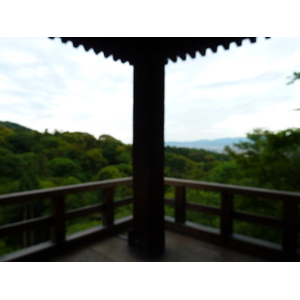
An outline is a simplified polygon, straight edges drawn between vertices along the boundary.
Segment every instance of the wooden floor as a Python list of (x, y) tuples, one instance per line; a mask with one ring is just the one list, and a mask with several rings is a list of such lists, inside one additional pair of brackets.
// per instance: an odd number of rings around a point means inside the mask
[(126, 233), (120, 235), (112, 236), (84, 247), (75, 250), (66, 254), (58, 256), (51, 260), (53, 262), (143, 262), (147, 261), (152, 262), (262, 262), (259, 258), (254, 257), (202, 241), (198, 239), (170, 231), (166, 229), (166, 249), (163, 255), (149, 259), (138, 253), (127, 245), (127, 238)]

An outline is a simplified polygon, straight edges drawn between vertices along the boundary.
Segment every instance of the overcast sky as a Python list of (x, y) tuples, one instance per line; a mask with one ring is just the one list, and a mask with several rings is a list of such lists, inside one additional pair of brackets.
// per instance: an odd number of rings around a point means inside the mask
[[(165, 141), (190, 141), (202, 139), (213, 139), (229, 137), (242, 137), (255, 128), (262, 127), (274, 131), (294, 127), (300, 127), (300, 113), (292, 110), (300, 107), (300, 82), (296, 82), (292, 85), (286, 85), (289, 76), (295, 71), (300, 71), (300, 38), (273, 38), (266, 40), (260, 37), (254, 45), (245, 40), (240, 48), (231, 43), (229, 51), (219, 47), (216, 54), (208, 50), (206, 56), (197, 55), (195, 59), (188, 57), (186, 61), (179, 59), (175, 64), (170, 60), (166, 66), (166, 86)], [(74, 48), (71, 43), (64, 44), (58, 39), (52, 40), (45, 38), (0, 38), (0, 120), (14, 122), (42, 132), (47, 128), (51, 133), (55, 130), (88, 132), (97, 138), (103, 134), (108, 134), (126, 143), (132, 143), (133, 69), (128, 63), (114, 62), (112, 58), (104, 58), (103, 54), (95, 55), (93, 51), (86, 52), (82, 47)]]

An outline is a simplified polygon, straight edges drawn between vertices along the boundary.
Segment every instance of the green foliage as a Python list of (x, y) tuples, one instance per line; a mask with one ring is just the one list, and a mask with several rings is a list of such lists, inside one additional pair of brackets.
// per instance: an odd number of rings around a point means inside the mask
[(233, 161), (227, 161), (223, 163), (218, 164), (213, 170), (213, 172), (208, 175), (207, 179), (212, 182), (222, 183), (227, 184), (234, 184), (238, 183), (233, 179), (238, 177), (239, 172), (240, 174), (240, 170), (236, 162), (237, 161), (231, 160)]
[(218, 216), (212, 215), (207, 214), (195, 211), (191, 211), (187, 210), (186, 217), (187, 221), (189, 221), (197, 224), (211, 227), (216, 228), (220, 228), (220, 219)]
[(164, 173), (166, 177), (171, 177), (180, 178), (191, 179), (200, 180), (204, 178), (205, 170), (204, 172), (204, 167), (203, 163), (197, 163), (180, 155), (168, 153), (165, 153), (165, 166)]
[(88, 150), (82, 155), (81, 160), (81, 165), (82, 167), (85, 171), (87, 173), (91, 176), (96, 173), (104, 167), (107, 166), (108, 162), (107, 159), (104, 158), (102, 154), (102, 150), (98, 148), (95, 148)]
[(38, 159), (37, 155), (31, 152), (28, 153), (20, 154), (19, 153), (19, 157), (22, 163), (21, 164), (23, 172), (25, 172), (32, 177), (34, 176), (38, 176), (39, 174), (39, 168)]
[[(86, 182), (119, 178), (132, 176), (132, 145), (127, 145), (108, 135), (101, 135), (98, 140), (86, 133), (76, 132), (56, 132), (52, 135), (46, 131), (41, 133), (12, 126), (8, 128), (1, 122), (0, 127), (0, 194), (76, 184)], [(260, 129), (257, 129), (247, 135), (250, 141), (236, 144), (234, 148), (227, 147), (227, 154), (216, 153), (200, 149), (165, 147), (165, 176), (171, 177), (274, 189), (300, 192), (300, 180), (298, 175), (300, 166), (300, 129), (287, 129), (276, 133)], [(50, 198), (43, 201), (28, 203), (24, 206), (19, 204), (0, 207), (0, 225), (21, 221), (30, 217), (50, 215)], [(234, 196), (234, 209), (254, 213), (281, 218), (282, 210), (281, 202), (240, 196)], [(49, 239), (50, 232), (34, 232), (33, 240), (29, 239), (30, 233), (23, 236), (0, 239), (0, 254), (20, 249), (31, 242), (36, 243)], [(235, 222), (235, 232), (275, 242), (280, 241), (280, 232), (242, 222)], [(66, 209), (70, 210), (85, 206), (101, 203), (103, 198), (102, 191), (72, 194), (66, 197)], [(220, 194), (192, 189), (186, 189), (187, 201), (220, 207)], [(91, 216), (68, 221), (67, 230), (68, 234), (98, 225), (102, 223), (102, 214), (96, 214)], [(195, 212), (187, 211), (187, 220), (204, 225), (219, 228), (220, 217)], [(115, 200), (132, 195), (132, 186), (120, 186), (115, 189)], [(132, 213), (132, 204), (115, 209), (115, 218), (120, 218)], [(174, 199), (174, 188), (165, 186), (165, 197)], [(174, 217), (174, 208), (165, 204), (165, 214)]]
[[(89, 134), (78, 132), (60, 132), (56, 130), (54, 134), (50, 134), (47, 130), (42, 134), (10, 122), (0, 122), (0, 195), (9, 193), (81, 183), (86, 181), (112, 179), (132, 175), (131, 146), (126, 145), (110, 136), (104, 135), (98, 140)], [(18, 204), (4, 207), (0, 207), (0, 224), (8, 224), (33, 217), (50, 215), (50, 198), (42, 201), (27, 203), (23, 205)], [(7, 253), (12, 249), (19, 249), (30, 244), (39, 242), (49, 236), (49, 232), (41, 234), (35, 232), (32, 240), (32, 233), (26, 233), (22, 236), (1, 239)], [(102, 191), (70, 195), (66, 196), (66, 208), (69, 210), (102, 202)], [(70, 232), (74, 232), (78, 229), (88, 228), (92, 224), (100, 224), (102, 217), (96, 222), (91, 215), (90, 217), (70, 221)], [(115, 195), (117, 199), (132, 195), (132, 188), (127, 186), (115, 188)], [(132, 207), (128, 206), (123, 208), (118, 208), (116, 212), (118, 217), (132, 213)]]
[(122, 175), (118, 168), (114, 166), (108, 166), (103, 168), (94, 176), (93, 180), (95, 181), (108, 179), (112, 179), (121, 178), (122, 176)]
[(119, 171), (121, 175), (121, 177), (128, 177), (132, 176), (132, 171), (133, 173), (132, 167), (133, 166), (125, 163), (120, 163), (122, 164), (115, 165), (115, 166)]
[(101, 215), (99, 214), (95, 214), (88, 217), (79, 218), (74, 220), (70, 221), (67, 222), (67, 228), (66, 233), (67, 235), (72, 234), (76, 232), (90, 228), (96, 226), (101, 225), (102, 223)]
[(119, 164), (123, 164), (132, 165), (132, 147), (129, 145), (119, 145), (118, 147), (117, 145), (116, 151), (117, 153), (116, 160)]
[(23, 174), (23, 175), (20, 180), (18, 190), (19, 192), (38, 189), (40, 188), (40, 185), (37, 178), (35, 177), (30, 177), (26, 174)]
[[(251, 179), (251, 185), (271, 189), (293, 191), (300, 191), (300, 180), (298, 175), (300, 164), (300, 129), (288, 129), (275, 133), (259, 129), (255, 129), (254, 133), (246, 135), (251, 141), (247, 143), (240, 143), (235, 145), (241, 152), (236, 152), (227, 146), (227, 151), (230, 157), (235, 160), (241, 172), (245, 178)], [(239, 181), (245, 185), (245, 182)]]
[(213, 206), (220, 207), (220, 193), (193, 189), (187, 188), (186, 191), (186, 198), (188, 202), (199, 203)]
[(80, 176), (81, 169), (80, 165), (79, 165), (72, 160), (67, 158), (62, 158), (58, 157), (53, 159), (48, 163), (48, 167), (51, 172), (52, 175), (56, 177), (66, 177), (73, 176), (75, 177)]
[(165, 148), (165, 152), (168, 153), (177, 154), (185, 157), (195, 162), (202, 163), (206, 163), (211, 160), (216, 161), (227, 161), (229, 157), (225, 154), (212, 152), (213, 151), (208, 151), (203, 149), (187, 148), (180, 148), (176, 147), (166, 146)]
[(6, 121), (0, 121), (0, 125), (5, 126), (7, 128), (15, 130), (29, 131), (33, 131), (32, 130), (28, 128), (15, 123), (10, 122)]
[(170, 217), (174, 218), (175, 214), (175, 210), (174, 207), (169, 205), (165, 205), (164, 208), (165, 215)]
[(41, 138), (39, 142), (39, 145), (40, 143), (42, 149), (46, 149), (59, 147), (58, 146), (59, 139), (57, 137), (49, 135), (49, 137), (47, 133), (47, 135)]
[(0, 148), (0, 176), (6, 177), (7, 178), (11, 178), (12, 180), (17, 179), (21, 177), (23, 173), (23, 169), (21, 157), (18, 155), (13, 154), (12, 152), (7, 149), (3, 148)]
[(123, 218), (123, 217), (132, 215), (133, 213), (133, 206), (134, 205), (130, 204), (122, 207), (120, 207), (115, 210), (114, 219), (115, 220), (120, 219), (118, 218)]
[(71, 133), (69, 132), (65, 132), (60, 135), (60, 138), (73, 145), (78, 149), (90, 149), (96, 147), (97, 147), (97, 141), (94, 136), (91, 135), (87, 133), (75, 132)]
[(107, 162), (111, 165), (117, 164), (123, 161), (118, 160), (118, 158), (120, 155), (120, 150), (119, 146), (123, 146), (123, 143), (108, 135), (101, 135), (98, 140), (99, 142), (99, 146), (102, 150), (104, 157), (109, 161)]
[(240, 234), (259, 239), (262, 239), (271, 242), (279, 244), (283, 243), (282, 242), (282, 233), (280, 229), (256, 224), (252, 224), (249, 227), (249, 223), (244, 222), (237, 220), (235, 220), (233, 225), (234, 232)]
[(294, 83), (296, 80), (300, 79), (300, 72), (294, 72), (292, 76), (287, 78), (291, 79), (290, 80), (287, 84), (289, 85)]
[(15, 135), (14, 131), (2, 125), (0, 125), (0, 145), (5, 146), (7, 147), (10, 141), (13, 137)]
[(14, 153), (22, 153), (31, 152), (32, 148), (35, 144), (38, 138), (38, 134), (37, 132), (29, 131), (15, 131), (15, 133), (12, 138), (11, 137), (10, 143), (12, 146)]

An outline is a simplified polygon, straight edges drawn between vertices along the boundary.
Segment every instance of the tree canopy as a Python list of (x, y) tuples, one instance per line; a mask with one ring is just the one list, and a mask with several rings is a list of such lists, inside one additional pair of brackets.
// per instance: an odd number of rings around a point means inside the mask
[[(101, 135), (98, 139), (88, 133), (76, 132), (61, 132), (57, 131), (52, 134), (47, 131), (43, 133), (28, 129), (24, 130), (18, 126), (10, 127), (5, 126), (0, 124), (0, 194), (80, 183), (101, 180), (132, 176), (132, 146), (125, 144), (109, 135)], [(274, 189), (300, 192), (300, 182), (298, 174), (300, 166), (300, 128), (291, 128), (285, 130), (274, 132), (261, 129), (257, 129), (247, 135), (249, 141), (235, 144), (235, 147), (227, 147), (225, 153), (217, 153), (200, 149), (194, 149), (166, 146), (165, 151), (165, 176), (172, 177)], [(24, 205), (10, 205), (6, 207), (0, 207), (0, 225), (24, 220), (29, 217), (36, 217), (50, 214), (50, 206), (49, 200)], [(278, 217), (281, 213), (281, 207), (278, 202), (259, 199), (251, 199), (244, 197), (236, 197), (235, 201), (236, 205), (235, 209)], [(50, 233), (42, 231), (23, 237), (12, 237), (0, 239), (3, 253), (21, 248), (25, 245), (36, 243), (49, 239)], [(280, 241), (280, 234), (275, 230), (268, 230), (238, 221), (235, 226), (235, 232), (276, 242)], [(99, 203), (103, 198), (101, 191), (70, 195), (65, 199), (68, 210)], [(187, 189), (187, 201), (220, 206), (220, 195), (216, 193)], [(102, 223), (101, 213), (89, 217), (72, 220), (67, 222), (67, 230), (68, 234)], [(197, 212), (187, 211), (187, 220), (194, 222), (219, 228), (218, 216), (205, 215)], [(131, 187), (116, 187), (115, 194), (116, 199), (132, 195)], [(132, 213), (132, 205), (116, 209), (116, 216), (121, 217)], [(165, 197), (174, 198), (174, 188), (165, 186)], [(174, 217), (174, 209), (165, 205), (166, 214)]]

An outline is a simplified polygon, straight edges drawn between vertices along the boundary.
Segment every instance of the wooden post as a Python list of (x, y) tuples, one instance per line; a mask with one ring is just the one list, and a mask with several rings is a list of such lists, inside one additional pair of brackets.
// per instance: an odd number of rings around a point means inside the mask
[(225, 245), (226, 243), (227, 239), (231, 234), (232, 236), (233, 228), (233, 221), (232, 217), (233, 205), (233, 195), (230, 193), (226, 192), (222, 192), (221, 195), (221, 217), (220, 228), (222, 241)]
[[(23, 205), (23, 220), (27, 220), (27, 209), (28, 203), (25, 202)], [(26, 248), (27, 246), (27, 231), (24, 231), (23, 234), (23, 248)]]
[(175, 222), (184, 223), (186, 219), (186, 212), (185, 208), (186, 198), (186, 192), (184, 187), (177, 187), (176, 185), (175, 190)]
[(289, 199), (284, 201), (283, 202), (283, 234), (282, 245), (283, 251), (287, 253), (288, 254), (295, 254), (297, 249), (297, 215), (298, 201)]
[(112, 226), (114, 223), (114, 188), (103, 189), (104, 199), (104, 206), (105, 204), (103, 215), (103, 225), (106, 226)]
[(52, 211), (54, 219), (54, 224), (52, 236), (52, 240), (54, 243), (61, 244), (65, 242), (66, 231), (65, 216), (65, 196), (57, 196), (52, 198)]
[(145, 52), (141, 51), (134, 63), (134, 127), (133, 150), (133, 216), (134, 214), (132, 237), (132, 245), (148, 256), (152, 256), (163, 252), (165, 243), (164, 230), (164, 122), (164, 69), (165, 59), (151, 52)]

